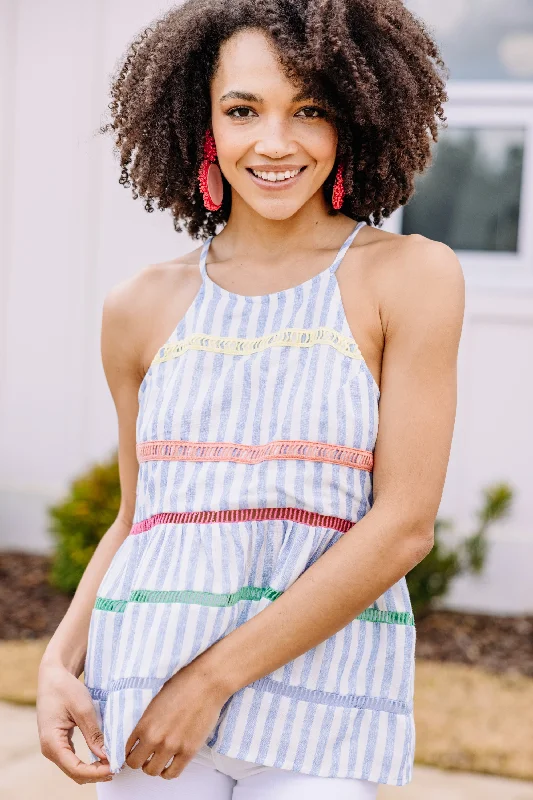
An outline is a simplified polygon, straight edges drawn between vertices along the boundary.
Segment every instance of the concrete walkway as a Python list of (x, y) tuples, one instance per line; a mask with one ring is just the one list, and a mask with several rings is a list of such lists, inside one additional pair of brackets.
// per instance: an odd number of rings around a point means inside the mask
[[(31, 706), (19, 706), (0, 702), (0, 797), (4, 800), (81, 800), (95, 800), (96, 789), (94, 784), (78, 785), (41, 754), (37, 730), (35, 708)], [(378, 800), (467, 800), (533, 800), (533, 783), (462, 773), (445, 772), (433, 768), (417, 766), (414, 773), (414, 780), (405, 787), (380, 786)], [(76, 752), (82, 760), (88, 761), (88, 748), (80, 732), (76, 727), (72, 738)]]

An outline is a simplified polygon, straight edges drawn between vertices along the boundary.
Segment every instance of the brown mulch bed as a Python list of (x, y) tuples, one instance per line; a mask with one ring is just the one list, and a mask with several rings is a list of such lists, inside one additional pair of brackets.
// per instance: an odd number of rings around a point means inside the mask
[(533, 677), (533, 615), (511, 616), (501, 616), (445, 610), (438, 610), (416, 619), (417, 644), (416, 657), (442, 662), (452, 662), (477, 666), (491, 672), (521, 675)]
[[(416, 656), (428, 660), (475, 665), (492, 672), (518, 674), (533, 677), (533, 616), (500, 616), (444, 610), (438, 610), (416, 618), (417, 644)], [(9, 640), (42, 638), (52, 635), (68, 608), (71, 598), (52, 588), (46, 581), (51, 559), (47, 556), (11, 551), (0, 553), (0, 639)]]
[(0, 640), (32, 639), (52, 636), (71, 603), (71, 598), (51, 587), (46, 580), (50, 565), (50, 560), (48, 556), (9, 551), (2, 551), (0, 555)]

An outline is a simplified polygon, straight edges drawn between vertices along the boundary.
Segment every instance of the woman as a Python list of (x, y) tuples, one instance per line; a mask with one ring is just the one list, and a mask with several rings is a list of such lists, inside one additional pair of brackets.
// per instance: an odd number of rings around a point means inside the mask
[[(375, 798), (379, 784), (403, 785), (411, 781), (414, 752), (413, 696), (415, 628), (405, 576), (430, 550), (446, 472), (455, 416), (457, 353), (464, 309), (464, 282), (459, 262), (449, 247), (418, 235), (406, 236), (379, 231), (378, 224), (412, 196), (414, 175), (428, 166), (445, 95), (441, 56), (423, 24), (395, 0), (190, 0), (162, 17), (135, 41), (113, 85), (112, 124), (121, 160), (123, 184), (145, 199), (147, 207), (171, 208), (176, 228), (204, 241), (198, 249), (167, 263), (151, 265), (112, 290), (104, 301), (102, 359), (118, 415), (121, 504), (117, 518), (96, 549), (70, 607), (47, 648), (40, 667), (38, 717), (42, 751), (78, 783), (97, 782), (99, 798), (181, 797), (217, 798)], [(92, 764), (81, 763), (69, 744), (74, 725), (79, 726), (92, 752)]]

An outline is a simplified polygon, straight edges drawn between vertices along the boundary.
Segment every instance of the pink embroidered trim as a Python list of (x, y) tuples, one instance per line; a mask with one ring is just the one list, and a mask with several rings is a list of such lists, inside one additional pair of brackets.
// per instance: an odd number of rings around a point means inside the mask
[(222, 442), (203, 442), (193, 443), (185, 441), (156, 441), (137, 442), (136, 448), (138, 461), (161, 460), (210, 461), (229, 461), (253, 464), (266, 460), (297, 459), (338, 464), (364, 470), (372, 471), (373, 465), (373, 452), (339, 445), (333, 445), (317, 442), (296, 440), (271, 442), (263, 445), (251, 445)]
[(340, 518), (293, 507), (284, 508), (273, 507), (275, 508), (257, 508), (183, 512), (161, 512), (134, 524), (130, 531), (130, 535), (135, 535), (149, 530), (156, 525), (165, 524), (179, 524), (196, 523), (205, 524), (221, 522), (235, 522), (263, 520), (285, 519), (312, 526), (330, 528), (345, 533), (356, 524), (350, 520)]

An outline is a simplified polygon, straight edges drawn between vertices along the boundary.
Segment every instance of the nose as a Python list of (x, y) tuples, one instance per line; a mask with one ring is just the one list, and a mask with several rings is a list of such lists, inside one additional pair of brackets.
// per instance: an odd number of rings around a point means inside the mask
[(298, 144), (290, 137), (290, 128), (282, 119), (270, 119), (265, 121), (254, 148), (256, 154), (272, 158), (282, 158), (298, 152)]

